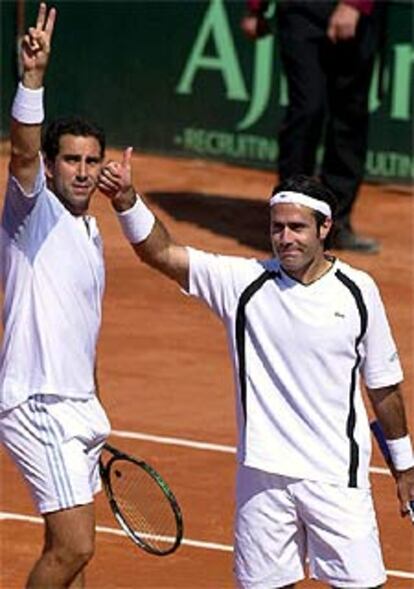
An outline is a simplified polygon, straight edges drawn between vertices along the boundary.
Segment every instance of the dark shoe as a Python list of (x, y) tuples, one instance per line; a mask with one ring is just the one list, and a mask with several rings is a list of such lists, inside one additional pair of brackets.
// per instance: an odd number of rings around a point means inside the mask
[(334, 237), (332, 245), (332, 249), (347, 250), (362, 253), (373, 254), (378, 253), (380, 248), (379, 243), (377, 240), (357, 234), (350, 230), (340, 230)]

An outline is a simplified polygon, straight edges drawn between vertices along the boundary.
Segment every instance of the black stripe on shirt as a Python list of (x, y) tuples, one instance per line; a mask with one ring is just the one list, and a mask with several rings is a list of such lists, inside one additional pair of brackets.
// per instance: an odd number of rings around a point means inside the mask
[(349, 440), (350, 452), (349, 476), (348, 483), (348, 487), (357, 487), (357, 474), (359, 463), (359, 448), (354, 436), (356, 420), (355, 401), (355, 393), (357, 381), (357, 372), (361, 359), (358, 347), (367, 330), (368, 314), (367, 309), (360, 289), (354, 281), (338, 269), (334, 274), (349, 290), (355, 300), (360, 318), (360, 332), (355, 341), (356, 360), (351, 373), (351, 379), (349, 393), (349, 412), (347, 420), (346, 431)]
[(257, 291), (263, 286), (265, 282), (276, 277), (279, 273), (266, 270), (244, 290), (240, 297), (236, 317), (236, 341), (238, 361), (238, 367), (240, 388), (241, 402), (245, 421), (246, 423), (247, 412), (246, 393), (247, 389), (246, 378), (246, 352), (245, 347), (246, 305)]

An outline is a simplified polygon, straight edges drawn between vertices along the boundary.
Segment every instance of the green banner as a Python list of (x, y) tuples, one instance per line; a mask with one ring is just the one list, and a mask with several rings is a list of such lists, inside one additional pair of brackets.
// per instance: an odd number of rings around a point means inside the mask
[[(254, 44), (244, 38), (239, 25), (246, 3), (222, 0), (114, 2), (72, 1), (55, 1), (58, 11), (52, 58), (47, 80), (47, 118), (75, 113), (91, 117), (106, 128), (110, 146), (134, 145), (137, 150), (156, 153), (214, 159), (256, 168), (275, 169), (278, 152), (277, 132), (286, 104), (286, 84), (279, 65), (277, 39), (272, 35)], [(371, 121), (366, 178), (410, 183), (413, 177), (413, 4), (408, 2), (390, 2), (388, 13), (388, 31), (383, 101), (377, 102), (378, 68), (373, 80), (370, 102)], [(8, 131), (8, 113), (16, 82), (16, 2), (2, 2), (2, 103), (1, 132), (4, 137)], [(38, 6), (38, 2), (26, 2), (26, 24), (32, 23)]]

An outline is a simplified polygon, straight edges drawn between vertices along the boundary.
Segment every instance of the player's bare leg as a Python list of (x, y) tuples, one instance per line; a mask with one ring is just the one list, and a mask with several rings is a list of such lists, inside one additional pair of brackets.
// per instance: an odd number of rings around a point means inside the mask
[(87, 505), (79, 506), (69, 509), (44, 515), (45, 525), (45, 541), (42, 554), (30, 573), (27, 583), (27, 589), (84, 589), (84, 576), (82, 571), (92, 557), (94, 551), (95, 529), (95, 515), (93, 503)]

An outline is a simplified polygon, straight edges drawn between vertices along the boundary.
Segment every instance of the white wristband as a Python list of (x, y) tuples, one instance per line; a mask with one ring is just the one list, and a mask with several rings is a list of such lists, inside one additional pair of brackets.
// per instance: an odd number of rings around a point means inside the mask
[(388, 439), (386, 440), (394, 468), (398, 471), (405, 470), (414, 466), (414, 457), (413, 450), (410, 439), (409, 435), (405, 435), (407, 436), (401, 438), (390, 440)]
[(44, 118), (43, 96), (45, 88), (33, 89), (26, 88), (21, 82), (19, 82), (15, 97), (13, 102), (11, 114), (14, 119), (25, 124), (39, 124), (43, 122)]
[(151, 232), (155, 222), (155, 216), (137, 194), (137, 199), (133, 207), (125, 211), (117, 213), (118, 218), (125, 237), (133, 244), (137, 244), (147, 239)]

